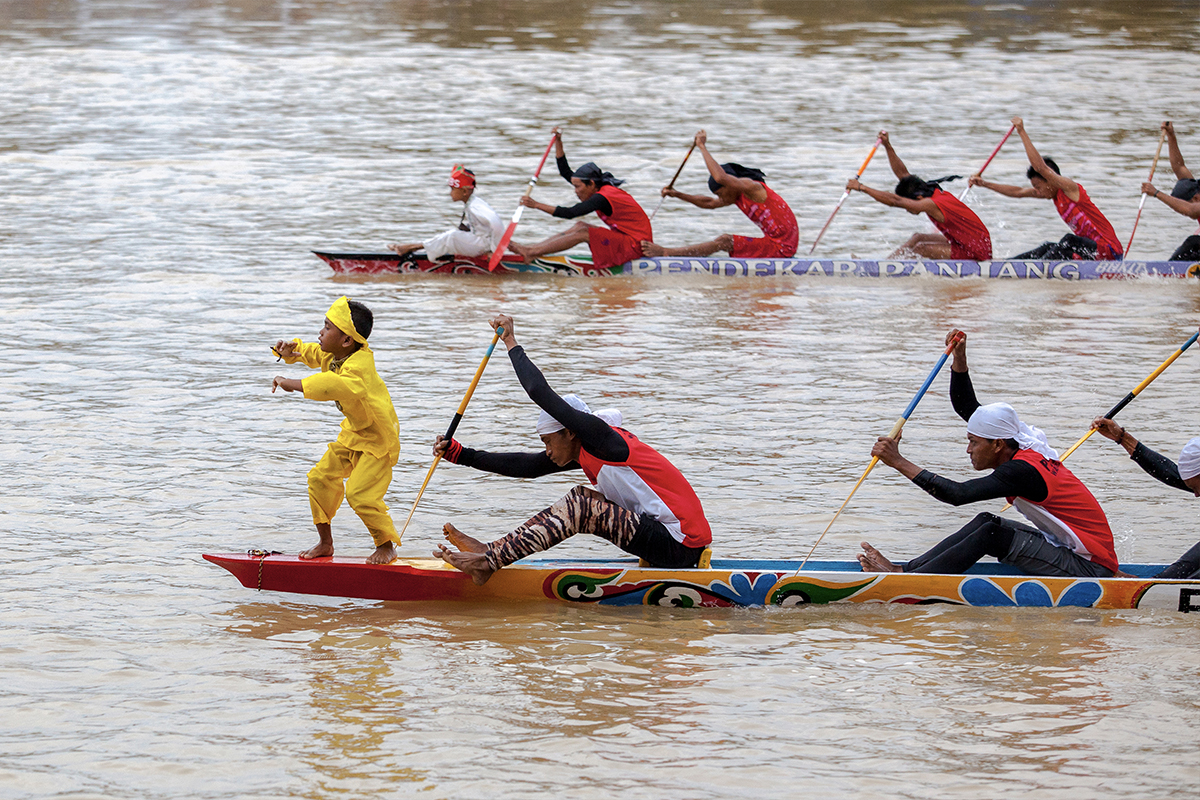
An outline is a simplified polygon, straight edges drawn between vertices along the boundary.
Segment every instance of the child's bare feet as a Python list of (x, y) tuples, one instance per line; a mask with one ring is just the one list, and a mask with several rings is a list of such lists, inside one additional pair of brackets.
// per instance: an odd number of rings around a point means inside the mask
[(333, 543), (322, 540), (315, 546), (298, 554), (300, 559), (312, 559), (324, 557), (331, 557), (334, 553)]
[(387, 564), (396, 559), (398, 555), (392, 542), (388, 541), (384, 545), (378, 546), (374, 552), (367, 558), (366, 563), (371, 564)]
[(474, 553), (486, 553), (488, 548), (487, 545), (463, 533), (450, 523), (446, 523), (443, 528), (444, 537), (460, 551)]
[(659, 257), (665, 254), (665, 248), (648, 240), (643, 240), (641, 243), (641, 248), (645, 257)]
[(445, 561), (469, 576), (478, 587), (484, 585), (496, 571), (488, 564), (485, 554), (469, 552), (452, 551), (444, 545), (439, 544), (438, 549), (433, 551), (434, 556)]

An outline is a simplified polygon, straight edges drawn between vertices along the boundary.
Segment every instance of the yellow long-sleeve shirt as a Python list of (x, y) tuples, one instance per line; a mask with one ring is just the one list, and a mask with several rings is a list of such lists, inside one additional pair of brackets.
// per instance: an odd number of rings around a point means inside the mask
[(319, 344), (297, 341), (297, 354), (284, 360), (290, 364), (299, 361), (322, 372), (301, 379), (305, 398), (323, 401), (335, 401), (345, 416), (337, 441), (350, 449), (368, 453), (378, 458), (390, 457), (394, 462), (399, 453), (398, 419), (387, 388), (376, 370), (373, 353), (367, 346), (352, 354), (338, 367), (333, 366), (333, 356), (321, 350)]

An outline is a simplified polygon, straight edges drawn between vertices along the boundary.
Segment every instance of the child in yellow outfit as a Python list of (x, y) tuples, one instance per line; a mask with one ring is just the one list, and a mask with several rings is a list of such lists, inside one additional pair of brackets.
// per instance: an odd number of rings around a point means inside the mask
[(366, 341), (373, 327), (373, 315), (367, 307), (343, 296), (331, 305), (316, 343), (304, 343), (299, 339), (278, 342), (273, 350), (289, 364), (300, 361), (319, 372), (301, 380), (275, 376), (271, 392), (280, 387), (288, 392), (301, 391), (307, 399), (334, 401), (345, 416), (337, 439), (308, 474), (308, 491), (313, 519), (319, 535), (318, 545), (299, 554), (299, 558), (310, 559), (334, 555), (331, 522), (344, 497), (372, 534), (376, 549), (366, 562), (383, 565), (395, 559), (400, 539), (384, 500), (399, 453), (398, 419), (386, 386), (376, 371), (374, 357)]

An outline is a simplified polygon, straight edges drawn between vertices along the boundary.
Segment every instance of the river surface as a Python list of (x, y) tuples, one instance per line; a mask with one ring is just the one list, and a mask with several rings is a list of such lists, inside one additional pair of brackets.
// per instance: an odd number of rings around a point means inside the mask
[[(403, 449), (388, 501), (403, 516), (489, 339), (491, 313), (512, 313), (520, 340), (557, 388), (624, 411), (627, 427), (669, 456), (697, 486), (715, 531), (717, 556), (801, 557), (812, 545), (938, 356), (947, 329), (964, 327), (980, 399), (1010, 401), (1062, 451), (1186, 339), (1200, 321), (1200, 287), (1194, 281), (1058, 282), (818, 279), (335, 278), (309, 249), (373, 250), (457, 223), (444, 183), (451, 164), (468, 162), (501, 216), (507, 216), (556, 123), (574, 164), (597, 160), (650, 206), (702, 126), (716, 157), (761, 167), (798, 214), (805, 249), (883, 127), (912, 171), (930, 177), (976, 170), (1020, 113), (1037, 145), (1084, 185), (1126, 240), (1164, 118), (1175, 119), (1186, 158), (1200, 167), (1197, 2), (746, 2), (58, 2), (0, 2), (0, 317), (5, 331), (0, 389), (0, 612), (0, 798), (718, 797), (1055, 798), (1191, 797), (1200, 778), (1200, 617), (1165, 612), (874, 606), (743, 610), (391, 604), (251, 592), (199, 555), (261, 547), (295, 553), (313, 542), (304, 475), (336, 432), (337, 409), (269, 391), (272, 375), (305, 373), (276, 364), (267, 347), (278, 338), (315, 337), (330, 301), (346, 292), (375, 310), (374, 350), (400, 416)], [(1197, 499), (1159, 484), (1097, 436), (1070, 459), (1109, 513), (1122, 561), (1170, 562), (1200, 536)], [(491, 539), (563, 494), (580, 475), (518, 482), (449, 466), (438, 471), (405, 538), (405, 555), (427, 554), (444, 520)], [(916, 555), (981, 509), (948, 508), (881, 466), (820, 545), (818, 558), (848, 558), (865, 538), (898, 557)], [(1199, 429), (1200, 354), (1188, 352), (1121, 414), (1131, 433), (1172, 458)], [(535, 412), (499, 353), (484, 375), (458, 436), (486, 449), (536, 449)], [(943, 374), (906, 426), (903, 449), (916, 462), (954, 478), (970, 477), (963, 424), (950, 410)], [(854, 194), (820, 245), (826, 257), (881, 257), (925, 223)], [(1000, 255), (1066, 232), (1049, 204), (975, 191), (970, 200), (991, 228)], [(655, 220), (656, 239), (672, 244), (754, 229), (740, 214), (666, 203)], [(1195, 225), (1150, 200), (1134, 241), (1137, 258), (1166, 257)], [(339, 554), (366, 556), (371, 542), (347, 507), (334, 522)], [(1013, 139), (988, 169), (994, 179), (1022, 184), (1026, 159)], [(563, 224), (529, 211), (517, 237), (532, 242)], [(606, 556), (611, 547), (582, 539), (561, 546), (563, 555)], [(693, 157), (678, 186), (703, 194), (705, 170)], [(545, 176), (536, 197), (568, 204), (567, 185)], [(863, 181), (890, 187), (886, 158), (876, 157)], [(1157, 183), (1171, 186), (1164, 150)]]

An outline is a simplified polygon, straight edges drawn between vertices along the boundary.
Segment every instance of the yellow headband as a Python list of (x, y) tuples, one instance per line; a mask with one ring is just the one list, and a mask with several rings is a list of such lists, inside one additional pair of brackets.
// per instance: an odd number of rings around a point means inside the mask
[(326, 316), (337, 328), (361, 345), (367, 345), (366, 338), (359, 334), (354, 325), (349, 305), (349, 301), (346, 296), (342, 296), (332, 304)]

